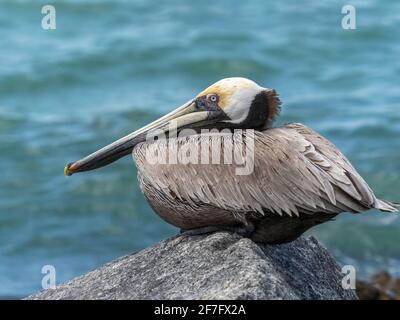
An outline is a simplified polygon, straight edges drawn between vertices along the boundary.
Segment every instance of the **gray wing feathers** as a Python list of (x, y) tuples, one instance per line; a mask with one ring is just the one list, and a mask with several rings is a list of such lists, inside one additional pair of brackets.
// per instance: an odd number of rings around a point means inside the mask
[[(184, 148), (200, 155), (202, 150), (196, 147), (201, 144), (202, 148), (215, 148), (215, 138), (218, 144), (233, 145), (242, 140), (242, 134), (215, 134), (207, 137), (196, 135), (141, 144), (136, 147), (133, 154), (139, 170), (153, 186), (172, 199), (179, 197), (195, 207), (204, 203), (235, 212), (258, 212), (262, 214), (268, 212), (291, 215), (310, 214), (318, 212), (337, 213), (345, 211), (360, 212), (375, 207), (382, 210), (391, 211), (395, 210), (392, 204), (377, 199), (367, 184), (335, 146), (315, 132), (300, 124), (293, 124), (282, 127), (254, 133), (254, 172), (249, 175), (235, 175), (236, 164), (150, 164), (146, 159), (146, 154), (165, 154), (168, 163), (168, 148)], [(242, 153), (242, 149), (233, 146), (234, 153)]]
[[(331, 160), (332, 163), (336, 165), (331, 169), (331, 174), (335, 179), (336, 181), (341, 182), (340, 187), (344, 192), (354, 200), (359, 201), (356, 204), (363, 206), (365, 208), (375, 208), (383, 211), (392, 212), (397, 211), (398, 204), (376, 198), (372, 190), (347, 159), (332, 143), (314, 131), (300, 124), (295, 123), (287, 126), (288, 128), (292, 128), (301, 134), (314, 145), (318, 153)], [(357, 212), (362, 210), (354, 210)], [(341, 199), (345, 201), (342, 196)]]

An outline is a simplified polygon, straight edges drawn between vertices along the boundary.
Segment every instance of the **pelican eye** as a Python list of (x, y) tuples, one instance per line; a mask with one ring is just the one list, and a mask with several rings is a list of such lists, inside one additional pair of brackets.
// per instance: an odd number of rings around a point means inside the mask
[(218, 95), (214, 94), (208, 94), (207, 96), (207, 100), (214, 103), (217, 102), (218, 102)]

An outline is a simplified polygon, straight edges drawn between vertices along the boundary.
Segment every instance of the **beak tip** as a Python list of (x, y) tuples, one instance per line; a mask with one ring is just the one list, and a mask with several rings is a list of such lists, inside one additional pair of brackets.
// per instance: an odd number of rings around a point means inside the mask
[(73, 163), (68, 163), (64, 168), (64, 176), (70, 176), (74, 173), (70, 170), (70, 167), (72, 164)]

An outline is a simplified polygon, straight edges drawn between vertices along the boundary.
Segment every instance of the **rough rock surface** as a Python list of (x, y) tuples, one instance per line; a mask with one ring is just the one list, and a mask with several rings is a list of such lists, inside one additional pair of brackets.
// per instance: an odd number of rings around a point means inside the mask
[(341, 285), (342, 276), (339, 266), (326, 250), (313, 238), (301, 238), (291, 243), (279, 245), (265, 245), (257, 244), (246, 238), (225, 232), (219, 232), (214, 234), (199, 236), (177, 236), (163, 241), (149, 248), (113, 261), (95, 270), (59, 286), (55, 289), (49, 289), (30, 296), (28, 299), (358, 299), (353, 290), (344, 290)]

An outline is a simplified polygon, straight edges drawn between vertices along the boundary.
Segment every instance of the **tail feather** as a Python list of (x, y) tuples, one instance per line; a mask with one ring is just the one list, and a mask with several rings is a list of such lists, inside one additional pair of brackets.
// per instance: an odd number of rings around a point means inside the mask
[(377, 200), (375, 204), (375, 208), (385, 212), (398, 212), (398, 209), (396, 208), (400, 208), (400, 203), (392, 202), (384, 200), (378, 199)]

